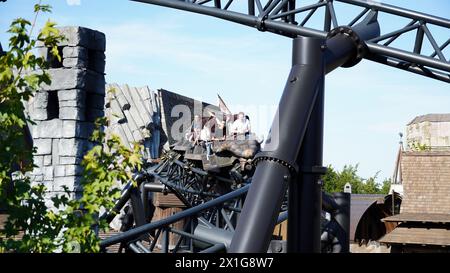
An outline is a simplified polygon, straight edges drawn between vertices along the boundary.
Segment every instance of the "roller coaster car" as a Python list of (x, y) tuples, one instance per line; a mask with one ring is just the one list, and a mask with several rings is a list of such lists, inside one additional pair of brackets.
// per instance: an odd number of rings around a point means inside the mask
[(193, 163), (197, 166), (208, 172), (220, 173), (225, 169), (231, 169), (244, 173), (251, 172), (253, 169), (252, 160), (256, 154), (260, 151), (260, 144), (253, 135), (249, 135), (248, 139), (233, 136), (223, 140), (215, 140), (208, 143), (211, 145), (211, 151), (208, 156), (207, 143), (203, 141), (194, 143), (187, 140), (183, 140), (172, 146), (172, 150), (183, 155), (185, 160)]

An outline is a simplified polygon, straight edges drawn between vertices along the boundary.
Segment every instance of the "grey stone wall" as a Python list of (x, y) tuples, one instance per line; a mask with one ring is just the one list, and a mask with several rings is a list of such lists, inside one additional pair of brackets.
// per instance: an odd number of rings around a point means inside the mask
[(59, 29), (66, 36), (67, 40), (60, 44), (58, 48), (62, 58), (61, 62), (50, 57), (47, 48), (39, 47), (40, 54), (44, 55), (51, 64), (49, 71), (53, 83), (43, 87), (27, 105), (27, 111), (31, 118), (36, 124), (32, 126), (32, 134), (34, 145), (38, 149), (34, 160), (36, 167), (30, 175), (33, 182), (45, 185), (49, 193), (49, 198), (55, 194), (63, 192), (64, 185), (75, 195), (80, 191), (79, 185), (82, 168), (80, 164), (85, 153), (92, 145), (88, 139), (92, 133), (95, 119), (104, 115), (105, 81), (104, 73), (105, 65), (105, 53), (106, 41), (104, 33), (81, 27), (64, 27)]

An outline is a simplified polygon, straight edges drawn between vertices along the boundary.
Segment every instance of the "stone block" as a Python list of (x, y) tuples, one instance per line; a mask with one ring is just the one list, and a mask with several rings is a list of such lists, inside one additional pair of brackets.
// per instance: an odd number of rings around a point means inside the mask
[(63, 138), (83, 138), (85, 139), (90, 137), (94, 128), (93, 124), (88, 122), (84, 122), (76, 121), (66, 120), (64, 121), (63, 122)]
[(70, 176), (78, 176), (82, 174), (83, 172), (83, 167), (79, 165), (65, 165), (65, 175)]
[(82, 160), (82, 158), (81, 157), (71, 156), (61, 156), (59, 159), (59, 164), (62, 165), (80, 164), (81, 164)]
[(88, 93), (86, 97), (86, 108), (90, 109), (92, 108), (102, 110), (104, 110), (105, 106), (105, 95), (102, 95), (94, 93)]
[(85, 112), (84, 108), (74, 107), (60, 107), (59, 112), (59, 116), (61, 120), (73, 120), (84, 121), (85, 119)]
[(62, 177), (66, 175), (65, 172), (65, 166), (63, 165), (58, 165), (54, 167), (54, 176), (57, 177)]
[(99, 51), (95, 51), (89, 55), (90, 58), (94, 58), (91, 60), (89, 60), (89, 64), (88, 69), (90, 69), (101, 74), (104, 74), (105, 70), (105, 66), (106, 64), (105, 60), (105, 56), (104, 52)]
[(52, 186), (52, 181), (32, 181), (31, 185), (32, 187), (39, 186), (41, 185), (45, 187), (45, 192), (50, 192), (52, 190), (53, 184)]
[(93, 132), (95, 128), (94, 124), (90, 122), (84, 122), (80, 124), (82, 128), (80, 133), (79, 136), (81, 138), (89, 139), (92, 135)]
[(56, 69), (50, 69), (47, 71), (50, 75), (52, 81), (50, 85), (45, 85), (47, 84), (42, 85), (43, 90), (50, 91), (55, 90), (84, 89), (86, 82), (86, 71), (78, 68), (73, 68), (69, 69), (65, 68), (58, 68)]
[(42, 174), (37, 174), (39, 175), (34, 175), (30, 180), (34, 182), (42, 182), (44, 179), (44, 175)]
[(37, 150), (36, 155), (47, 155), (51, 154), (52, 148), (52, 143), (51, 145), (52, 140), (50, 139), (35, 139), (33, 142), (34, 147), (37, 147)]
[(59, 161), (59, 139), (53, 139), (52, 142), (52, 161), (53, 165), (57, 165)]
[(84, 107), (84, 103), (80, 101), (60, 101), (59, 104), (60, 107), (76, 107), (80, 108)]
[(65, 138), (72, 138), (77, 137), (77, 133), (79, 125), (79, 122), (75, 121), (74, 121), (67, 120), (63, 121), (63, 127), (62, 131), (64, 139)]
[(53, 170), (54, 170), (53, 166), (46, 166), (48, 167), (43, 167), (43, 172), (44, 180), (53, 180)]
[(42, 108), (46, 109), (47, 107), (49, 94), (45, 91), (38, 91), (34, 96), (33, 100), (33, 104), (34, 108)]
[(102, 74), (92, 71), (88, 70), (86, 74), (86, 76), (85, 89), (91, 92), (102, 95), (105, 95), (105, 83), (106, 85), (104, 73)]
[(87, 141), (85, 145), (85, 150), (84, 150), (86, 154), (89, 150), (91, 150), (96, 144), (97, 146), (97, 144), (90, 141)]
[(105, 34), (101, 33), (101, 32), (86, 28), (77, 26), (70, 26), (66, 27), (59, 28), (61, 34), (65, 36), (66, 40), (59, 45), (66, 46), (70, 46), (74, 47), (77, 46), (81, 46), (89, 49), (101, 51), (106, 51), (106, 39)]
[(103, 110), (93, 109), (89, 109), (86, 113), (86, 120), (89, 121), (94, 122), (97, 118), (102, 117), (104, 117), (104, 112)]
[(34, 176), (38, 175), (42, 175), (43, 172), (42, 167), (36, 167), (28, 174)]
[(81, 157), (84, 150), (85, 140), (83, 140), (75, 138), (70, 138), (72, 139), (60, 139), (59, 142), (59, 148), (58, 146), (60, 156), (77, 156)]
[(82, 177), (76, 176), (66, 176), (64, 177), (56, 177), (53, 182), (53, 191), (60, 191), (60, 192), (64, 191), (63, 187), (65, 186), (67, 187), (69, 191), (73, 192), (77, 190), (79, 186), (81, 178)]
[(87, 68), (87, 61), (83, 59), (77, 58), (64, 58), (63, 61), (63, 66), (69, 68)]
[(52, 119), (54, 120), (45, 121), (41, 121), (34, 129), (33, 137), (38, 138), (58, 138), (62, 137), (62, 121), (58, 119)]
[(84, 101), (85, 99), (85, 91), (83, 90), (77, 89), (73, 89), (71, 90), (64, 90), (58, 91), (58, 98), (60, 103), (63, 101)]
[(37, 166), (39, 168), (43, 166), (44, 166), (44, 156), (35, 155), (34, 157), (33, 155), (33, 164)]
[(31, 107), (28, 109), (31, 120), (36, 121), (43, 121), (48, 119), (48, 113), (47, 109), (43, 108), (37, 108)]
[(44, 156), (43, 164), (44, 166), (48, 166), (52, 164), (52, 157), (51, 155), (48, 155)]
[(88, 56), (88, 51), (86, 48), (78, 46), (72, 47), (67, 46), (63, 48), (63, 58), (77, 58), (85, 60), (87, 60)]

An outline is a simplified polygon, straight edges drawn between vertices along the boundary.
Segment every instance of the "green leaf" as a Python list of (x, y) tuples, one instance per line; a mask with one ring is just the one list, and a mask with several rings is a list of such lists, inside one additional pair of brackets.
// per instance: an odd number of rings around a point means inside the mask
[(34, 7), (34, 12), (36, 13), (40, 11), (45, 12), (51, 12), (51, 6), (49, 5), (42, 5), (36, 4)]

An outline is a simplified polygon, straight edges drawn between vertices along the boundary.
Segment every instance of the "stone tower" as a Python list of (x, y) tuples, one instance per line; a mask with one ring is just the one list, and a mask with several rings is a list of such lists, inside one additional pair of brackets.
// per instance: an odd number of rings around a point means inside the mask
[(407, 150), (411, 149), (411, 144), (414, 143), (424, 145), (428, 147), (433, 150), (450, 151), (450, 114), (429, 114), (415, 117), (406, 127), (406, 136), (408, 145)]
[(27, 111), (31, 118), (36, 124), (32, 126), (31, 132), (34, 146), (38, 148), (34, 161), (37, 166), (31, 174), (31, 178), (34, 183), (44, 184), (49, 192), (48, 197), (63, 192), (64, 185), (72, 192), (73, 196), (80, 192), (79, 184), (82, 168), (80, 164), (84, 155), (91, 145), (88, 139), (92, 133), (95, 119), (104, 115), (105, 81), (104, 71), (105, 67), (105, 53), (106, 42), (104, 33), (81, 27), (64, 27), (59, 29), (67, 39), (57, 47), (62, 59), (61, 61), (48, 55), (48, 49), (44, 47), (39, 48), (40, 53), (47, 57), (51, 67), (48, 72), (51, 76), (52, 84), (43, 87), (27, 105)]

